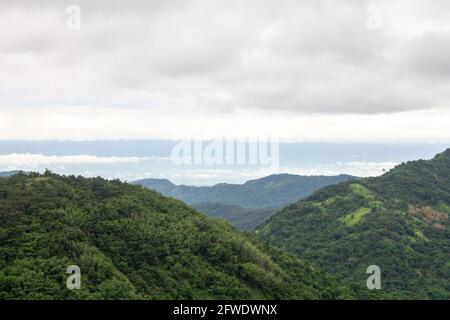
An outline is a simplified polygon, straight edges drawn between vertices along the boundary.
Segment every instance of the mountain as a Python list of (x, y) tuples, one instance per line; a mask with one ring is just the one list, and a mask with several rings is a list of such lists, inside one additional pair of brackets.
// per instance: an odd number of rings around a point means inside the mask
[(252, 230), (257, 226), (263, 223), (269, 217), (277, 211), (273, 209), (262, 209), (246, 208), (234, 205), (230, 205), (218, 203), (200, 203), (191, 205), (191, 206), (199, 211), (204, 213), (210, 216), (224, 219), (230, 222), (239, 229), (248, 231)]
[(174, 197), (192, 205), (200, 211), (211, 216), (220, 217), (228, 220), (236, 227), (247, 230), (251, 230), (271, 216), (275, 210), (305, 197), (322, 187), (358, 178), (346, 175), (330, 176), (303, 176), (287, 174), (277, 174), (258, 179), (249, 181), (243, 184), (229, 184), (223, 183), (208, 187), (200, 187), (180, 185), (176, 185), (165, 179), (146, 179), (132, 182), (160, 192), (164, 195)]
[(20, 172), (21, 171), (4, 171), (0, 172), (0, 178), (10, 177), (11, 176), (16, 174)]
[(145, 179), (132, 182), (160, 192), (165, 195), (174, 197), (183, 201), (189, 204), (210, 202), (208, 203), (218, 203), (241, 206), (247, 208), (277, 208), (296, 201), (309, 195), (320, 188), (345, 181), (355, 179), (355, 177), (346, 175), (330, 176), (304, 176), (288, 174), (277, 174), (253, 180), (248, 181), (243, 184), (232, 184), (222, 183), (209, 187), (201, 187), (180, 185), (176, 185), (165, 179)]
[[(165, 197), (154, 191), (114, 180), (108, 181), (100, 178), (66, 177), (46, 172), (42, 175), (35, 173), (26, 174), (22, 173), (0, 180), (0, 299), (265, 299), (334, 299), (355, 297), (353, 290), (348, 286), (293, 256), (260, 241), (253, 235), (239, 232), (227, 222), (207, 217), (177, 200)], [(67, 269), (71, 264), (79, 266), (81, 273), (81, 288), (77, 290), (66, 289)]]
[(403, 163), (382, 176), (352, 181), (324, 188), (306, 199), (286, 207), (278, 212), (256, 231), (262, 239), (266, 239), (280, 247), (299, 255), (327, 271), (353, 282), (362, 288), (366, 286), (366, 268), (371, 265), (379, 266), (382, 273), (382, 288), (377, 293), (379, 297), (397, 299), (450, 299), (450, 148), (429, 161), (422, 160)]

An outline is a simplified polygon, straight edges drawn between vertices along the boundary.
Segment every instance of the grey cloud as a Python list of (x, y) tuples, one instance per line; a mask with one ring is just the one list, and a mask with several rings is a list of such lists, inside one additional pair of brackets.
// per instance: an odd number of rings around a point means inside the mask
[(415, 39), (409, 44), (408, 51), (406, 58), (406, 67), (410, 68), (410, 69), (425, 75), (442, 77), (446, 78), (450, 78), (450, 30), (448, 31), (428, 32), (421, 36)]
[[(331, 0), (281, 1), (107, 1), (4, 1), (0, 4), (0, 38), (0, 84), (10, 91), (19, 90), (38, 93), (43, 100), (103, 100), (104, 104), (126, 101), (149, 107), (201, 108), (215, 112), (238, 110), (283, 110), (301, 113), (382, 113), (441, 107), (448, 107), (448, 97), (450, 66), (448, 59), (450, 49), (448, 32), (429, 31), (412, 35), (404, 32), (397, 25), (411, 22), (424, 23), (426, 29), (436, 15), (445, 24), (446, 14), (436, 5), (424, 0), (391, 2), (382, 0), (378, 2), (384, 11), (383, 29), (370, 31), (366, 26), (368, 1)], [(80, 5), (82, 12), (82, 30), (75, 32), (65, 29), (65, 8), (72, 3)], [(14, 69), (16, 74), (5, 72)]]

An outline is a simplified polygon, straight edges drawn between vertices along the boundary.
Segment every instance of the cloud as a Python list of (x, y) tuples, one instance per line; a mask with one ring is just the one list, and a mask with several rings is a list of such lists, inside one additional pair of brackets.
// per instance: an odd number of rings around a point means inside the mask
[(406, 60), (406, 66), (417, 72), (417, 73), (425, 75), (429, 77), (435, 77), (443, 81), (447, 81), (450, 77), (450, 62), (448, 58), (450, 55), (450, 30), (445, 31), (427, 32), (409, 43), (407, 59)]
[[(250, 180), (257, 179), (270, 175), (284, 173), (302, 175), (323, 175), (330, 176), (343, 174), (347, 174), (362, 177), (378, 176), (383, 174), (399, 164), (396, 162), (377, 162), (354, 161), (350, 162), (340, 162), (325, 164), (308, 165), (300, 167), (282, 167), (277, 169), (268, 167), (244, 168), (234, 168), (233, 170), (217, 169), (189, 169), (167, 172), (161, 177), (166, 178), (177, 184), (181, 184), (196, 185), (200, 186), (205, 185), (212, 185), (226, 181), (228, 183), (243, 183)], [(145, 176), (155, 177), (155, 174)]]
[[(45, 109), (57, 114), (77, 106), (93, 109), (116, 108), (116, 128), (124, 124), (119, 119), (134, 110), (172, 117), (181, 121), (184, 114), (189, 113), (206, 119), (212, 114), (247, 112), (286, 112), (285, 120), (295, 115), (320, 114), (344, 114), (377, 115), (420, 110), (445, 110), (450, 108), (450, 66), (448, 62), (450, 25), (448, 2), (442, 1), (409, 0), (391, 1), (310, 0), (302, 1), (289, 0), (213, 1), (114, 1), (21, 1), (3, 0), (0, 6), (0, 110), (11, 111), (7, 118), (18, 108), (22, 113)], [(81, 29), (77, 31), (66, 29), (66, 9), (69, 4), (79, 5), (81, 12)], [(369, 5), (378, 5), (383, 16), (378, 29), (367, 28)], [(96, 118), (96, 126), (101, 129), (104, 123)], [(93, 118), (85, 117), (80, 121), (89, 123)]]
[(286, 172), (290, 172), (295, 174), (304, 175), (332, 175), (347, 174), (356, 176), (361, 177), (378, 176), (395, 167), (399, 163), (393, 162), (374, 162), (355, 161), (351, 162), (338, 162), (334, 164), (315, 165), (313, 166), (302, 168), (285, 168)]
[(74, 155), (54, 156), (38, 154), (22, 154), (12, 153), (14, 154), (0, 155), (0, 168), (7, 168), (4, 170), (30, 170), (41, 167), (46, 166), (82, 165), (101, 164), (135, 164), (147, 160), (158, 160), (161, 158), (155, 157), (101, 157), (90, 155)]
[(130, 109), (119, 111), (115, 107), (105, 108), (101, 107), (95, 108), (74, 106), (57, 108), (39, 108), (25, 112), (20, 108), (0, 109), (0, 140), (50, 140), (54, 139), (84, 141), (82, 140), (158, 139), (162, 137), (174, 140), (187, 139), (220, 139), (224, 138), (245, 140), (258, 138), (277, 139), (282, 141), (341, 142), (450, 142), (450, 130), (449, 125), (450, 111), (435, 109), (389, 114), (354, 115), (330, 114), (313, 115), (293, 114), (287, 115), (276, 111), (257, 112), (241, 111), (224, 114), (220, 113), (201, 115), (194, 113), (180, 111), (176, 113), (141, 109)]

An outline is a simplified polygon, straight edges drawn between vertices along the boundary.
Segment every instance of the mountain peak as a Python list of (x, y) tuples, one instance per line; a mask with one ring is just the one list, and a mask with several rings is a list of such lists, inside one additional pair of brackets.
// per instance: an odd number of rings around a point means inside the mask
[(445, 159), (450, 160), (450, 148), (447, 148), (446, 150), (438, 154), (433, 158), (435, 159)]
[(141, 185), (145, 187), (150, 187), (148, 188), (154, 189), (160, 192), (167, 191), (175, 188), (178, 187), (169, 180), (167, 179), (147, 178), (149, 179), (144, 179), (131, 182), (133, 183), (131, 184), (140, 185)]
[[(320, 190), (307, 199), (298, 202), (279, 211), (264, 224), (258, 227), (259, 236), (287, 250), (306, 258), (325, 270), (336, 273), (347, 280), (352, 281), (357, 273), (360, 278), (369, 264), (384, 266), (392, 266), (387, 271), (390, 279), (386, 282), (380, 297), (390, 299), (395, 298), (446, 299), (450, 297), (447, 283), (448, 277), (433, 267), (445, 263), (450, 242), (450, 148), (436, 155), (432, 160), (410, 161), (398, 166), (382, 176), (361, 179), (354, 182), (341, 184)], [(366, 283), (360, 280), (359, 285), (363, 290)], [(401, 290), (396, 284), (402, 283)]]

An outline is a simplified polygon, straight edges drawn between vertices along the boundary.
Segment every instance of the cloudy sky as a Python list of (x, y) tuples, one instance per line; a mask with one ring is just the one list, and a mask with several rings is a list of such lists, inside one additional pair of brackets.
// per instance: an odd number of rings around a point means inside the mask
[(380, 0), (366, 1), (344, 0), (285, 0), (119, 1), (107, 0), (35, 1), (1, 0), (0, 8), (0, 140), (69, 139), (104, 139), (178, 138), (189, 135), (232, 136), (272, 135), (285, 140), (308, 141), (383, 141), (450, 142), (450, 2), (446, 0)]

